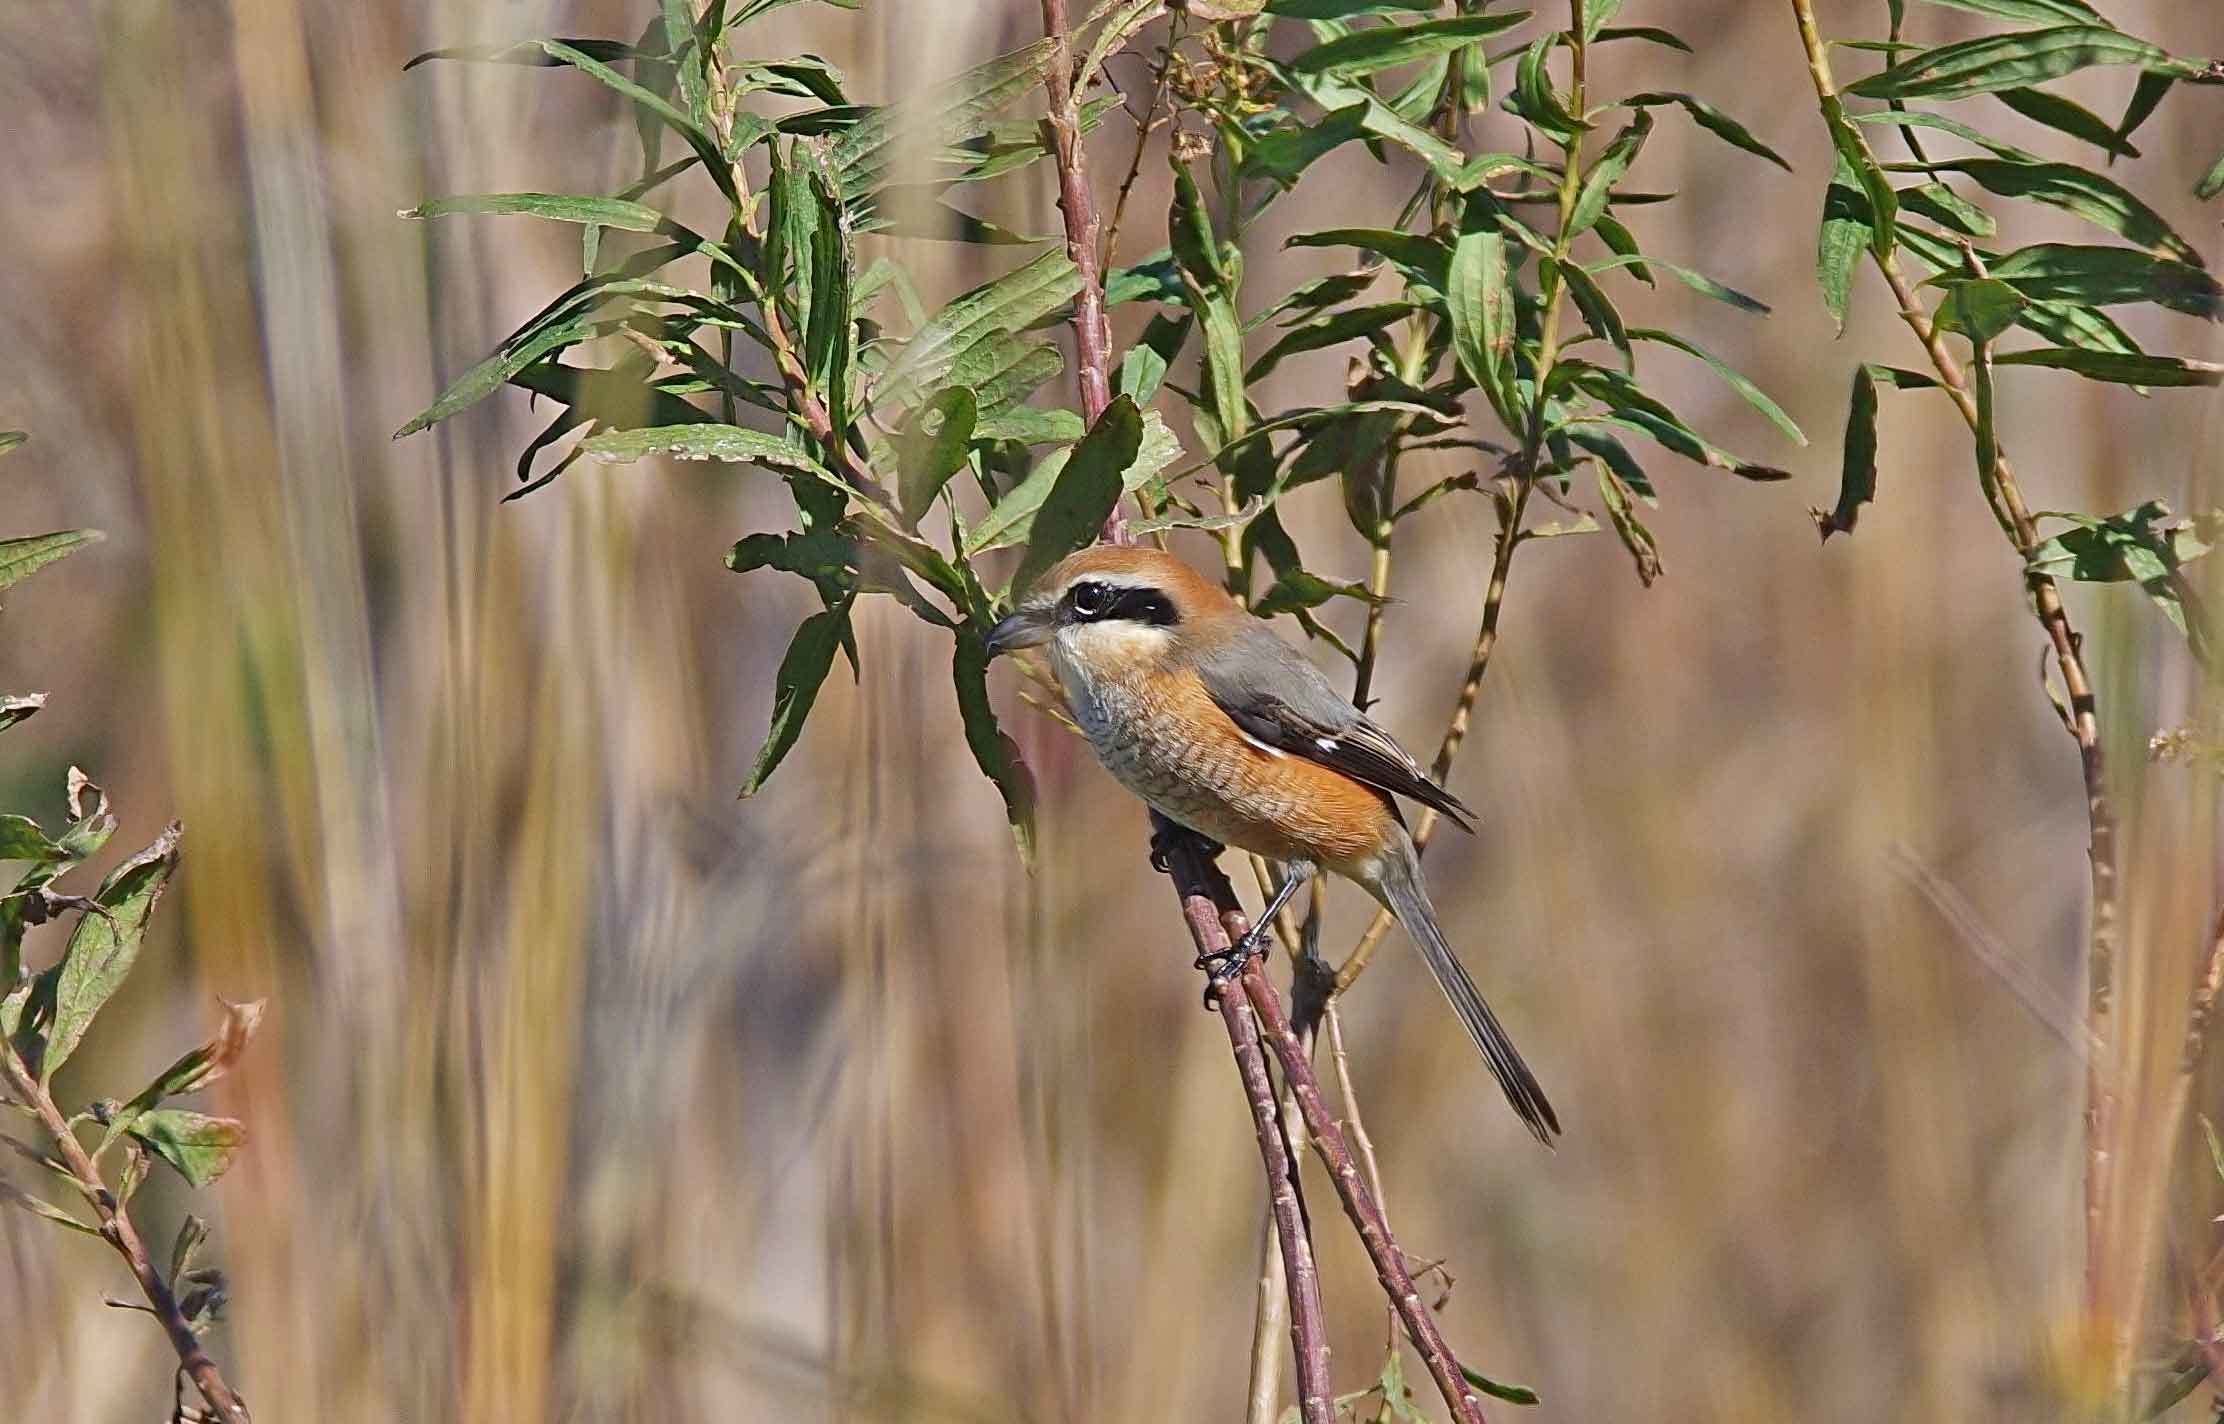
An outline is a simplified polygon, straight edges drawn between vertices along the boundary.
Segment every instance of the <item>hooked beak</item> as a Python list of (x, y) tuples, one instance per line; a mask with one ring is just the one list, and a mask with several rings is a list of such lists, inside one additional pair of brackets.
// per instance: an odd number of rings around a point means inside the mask
[(1049, 641), (1056, 629), (1047, 611), (1021, 610), (998, 622), (987, 634), (986, 645), (992, 656), (1037, 646)]

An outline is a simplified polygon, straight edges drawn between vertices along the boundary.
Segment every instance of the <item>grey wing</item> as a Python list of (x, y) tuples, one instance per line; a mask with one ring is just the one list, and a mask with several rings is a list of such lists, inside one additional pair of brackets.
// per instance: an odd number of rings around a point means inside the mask
[(1430, 779), (1422, 768), (1389, 734), (1358, 711), (1313, 664), (1262, 625), (1254, 624), (1215, 652), (1196, 661), (1197, 672), (1213, 700), (1245, 734), (1266, 746), (1311, 760), (1378, 790), (1407, 798), (1442, 812), (1464, 830), (1472, 831), (1472, 812), (1454, 795)]

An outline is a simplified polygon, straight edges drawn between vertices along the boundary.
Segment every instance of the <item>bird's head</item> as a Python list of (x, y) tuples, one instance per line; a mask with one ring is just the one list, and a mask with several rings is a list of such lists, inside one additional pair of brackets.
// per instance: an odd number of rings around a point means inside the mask
[(1023, 597), (1013, 613), (990, 630), (987, 644), (995, 654), (1049, 643), (1064, 661), (1097, 672), (1161, 660), (1219, 618), (1243, 616), (1232, 599), (1177, 558), (1152, 548), (1095, 546), (1073, 554), (1046, 572)]

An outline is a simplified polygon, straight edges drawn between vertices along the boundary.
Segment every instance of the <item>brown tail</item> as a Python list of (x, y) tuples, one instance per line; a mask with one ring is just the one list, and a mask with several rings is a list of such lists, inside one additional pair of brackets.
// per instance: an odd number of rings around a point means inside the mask
[(1386, 867), (1377, 891), (1413, 941), (1512, 1106), (1538, 1140), (1549, 1147), (1562, 1127), (1536, 1078), (1446, 942), (1420, 876), (1417, 856), (1408, 844), (1396, 865)]

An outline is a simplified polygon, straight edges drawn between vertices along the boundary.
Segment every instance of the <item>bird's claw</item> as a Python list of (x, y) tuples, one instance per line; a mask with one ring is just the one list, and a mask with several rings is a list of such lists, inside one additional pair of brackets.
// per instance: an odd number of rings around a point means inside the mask
[(1200, 953), (1194, 961), (1194, 966), (1208, 975), (1203, 1000), (1206, 1008), (1211, 1009), (1226, 985), (1240, 978), (1251, 961), (1262, 952), (1263, 938), (1260, 930), (1253, 929), (1225, 949)]

